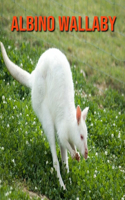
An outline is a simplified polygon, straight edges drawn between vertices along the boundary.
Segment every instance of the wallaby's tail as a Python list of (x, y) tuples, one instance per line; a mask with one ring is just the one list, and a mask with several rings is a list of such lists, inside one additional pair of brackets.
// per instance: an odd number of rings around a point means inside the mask
[(2, 42), (0, 42), (1, 49), (4, 61), (6, 66), (10, 73), (14, 78), (15, 79), (22, 84), (30, 88), (32, 87), (31, 78), (31, 74), (30, 74), (26, 71), (21, 68), (12, 62), (8, 57), (6, 51)]

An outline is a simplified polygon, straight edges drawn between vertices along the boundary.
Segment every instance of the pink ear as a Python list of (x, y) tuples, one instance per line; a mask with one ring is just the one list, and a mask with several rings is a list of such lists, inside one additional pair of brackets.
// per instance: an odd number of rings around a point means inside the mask
[(86, 120), (87, 112), (88, 114), (89, 107), (86, 107), (82, 112), (83, 119)]
[(79, 124), (81, 117), (81, 110), (79, 105), (78, 104), (76, 111), (76, 116), (78, 125)]

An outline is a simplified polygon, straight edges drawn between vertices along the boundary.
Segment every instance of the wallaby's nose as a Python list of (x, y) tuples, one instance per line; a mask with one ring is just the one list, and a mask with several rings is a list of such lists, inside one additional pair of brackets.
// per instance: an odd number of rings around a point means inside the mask
[(88, 153), (88, 149), (85, 149), (85, 156), (84, 154), (85, 159), (87, 159)]

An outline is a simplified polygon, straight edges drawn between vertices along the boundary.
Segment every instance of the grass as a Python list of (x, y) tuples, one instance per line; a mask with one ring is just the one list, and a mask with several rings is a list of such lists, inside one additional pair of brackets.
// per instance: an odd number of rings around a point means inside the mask
[[(42, 16), (50, 14), (56, 18), (60, 15), (73, 15), (72, 10), (82, 13), (91, 17), (94, 15), (112, 15), (115, 13), (121, 19), (117, 21), (117, 31), (124, 32), (123, 20), (124, 18), (123, 7), (111, 5), (105, 1), (100, 4), (98, 0), (93, 2), (88, 0), (88, 7), (86, 2), (78, 1), (74, 6), (74, 2), (65, 0), (63, 6), (59, 0), (57, 5), (55, 0), (49, 6), (49, 1), (42, 1), (42, 9), (39, 9), (38, 1), (34, 1), (34, 7), (32, 3), (20, 1), (20, 7), (11, 0), (7, 3), (6, 0), (0, 3), (0, 13), (2, 13), (2, 20), (0, 26), (1, 33), (0, 40), (4, 43), (11, 60), (30, 72), (33, 70), (41, 53), (53, 43), (53, 45), (63, 50), (70, 60), (74, 83), (75, 91), (75, 105), (79, 104), (82, 109), (86, 106), (90, 106), (87, 122), (88, 130), (89, 134), (88, 139), (89, 158), (85, 161), (82, 157), (80, 163), (71, 159), (69, 154), (69, 174), (65, 174), (62, 169), (59, 147), (57, 143), (57, 152), (61, 168), (61, 173), (67, 189), (65, 192), (61, 189), (54, 170), (52, 166), (52, 160), (49, 145), (43, 131), (40, 123), (36, 117), (31, 107), (30, 92), (28, 89), (22, 86), (11, 77), (4, 64), (1, 53), (0, 54), (0, 154), (0, 199), (4, 200), (13, 199), (30, 199), (30, 194), (26, 191), (31, 191), (38, 195), (31, 199), (41, 199), (40, 195), (44, 195), (51, 199), (70, 199), (74, 200), (83, 199), (112, 199), (116, 200), (125, 198), (125, 137), (125, 91), (124, 85), (101, 73), (98, 70), (102, 70), (124, 82), (124, 62), (119, 61), (88, 44), (87, 42), (97, 44), (107, 51), (112, 52), (121, 59), (124, 58), (124, 38), (116, 33), (71, 33), (61, 33), (58, 31), (51, 33), (10, 33), (10, 27), (13, 15), (19, 16), (32, 15), (37, 12)], [(124, 5), (124, 1), (115, 1), (116, 3)], [(23, 11), (22, 7), (26, 7), (27, 11)], [(87, 41), (83, 46), (83, 38)], [(82, 69), (85, 71), (86, 77), (84, 77)], [(97, 71), (90, 67), (98, 68)], [(71, 9), (70, 13), (66, 6)], [(82, 41), (80, 42), (77, 38), (78, 37)], [(100, 7), (106, 9), (100, 10)], [(23, 188), (27, 188), (25, 192)], [(115, 8), (118, 8), (116, 13)]]
[(30, 192), (23, 186), (19, 183), (15, 181), (17, 185), (13, 184), (11, 186), (6, 183), (8, 182), (2, 183), (0, 190), (1, 194), (0, 193), (1, 200), (15, 199), (19, 198), (17, 199), (26, 200), (31, 200), (29, 199), (36, 200), (47, 200), (47, 198), (43, 196), (40, 195), (40, 196), (35, 193), (31, 192)]

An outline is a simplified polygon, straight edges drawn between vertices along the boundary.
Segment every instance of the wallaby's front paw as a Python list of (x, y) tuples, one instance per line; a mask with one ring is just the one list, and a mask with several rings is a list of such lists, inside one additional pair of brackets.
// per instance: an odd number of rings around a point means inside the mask
[(79, 163), (80, 159), (80, 156), (79, 152), (76, 152), (75, 158)]
[(75, 152), (75, 150), (71, 156), (72, 156), (72, 159), (74, 159), (78, 161), (79, 163), (80, 159), (80, 155), (79, 152)]

